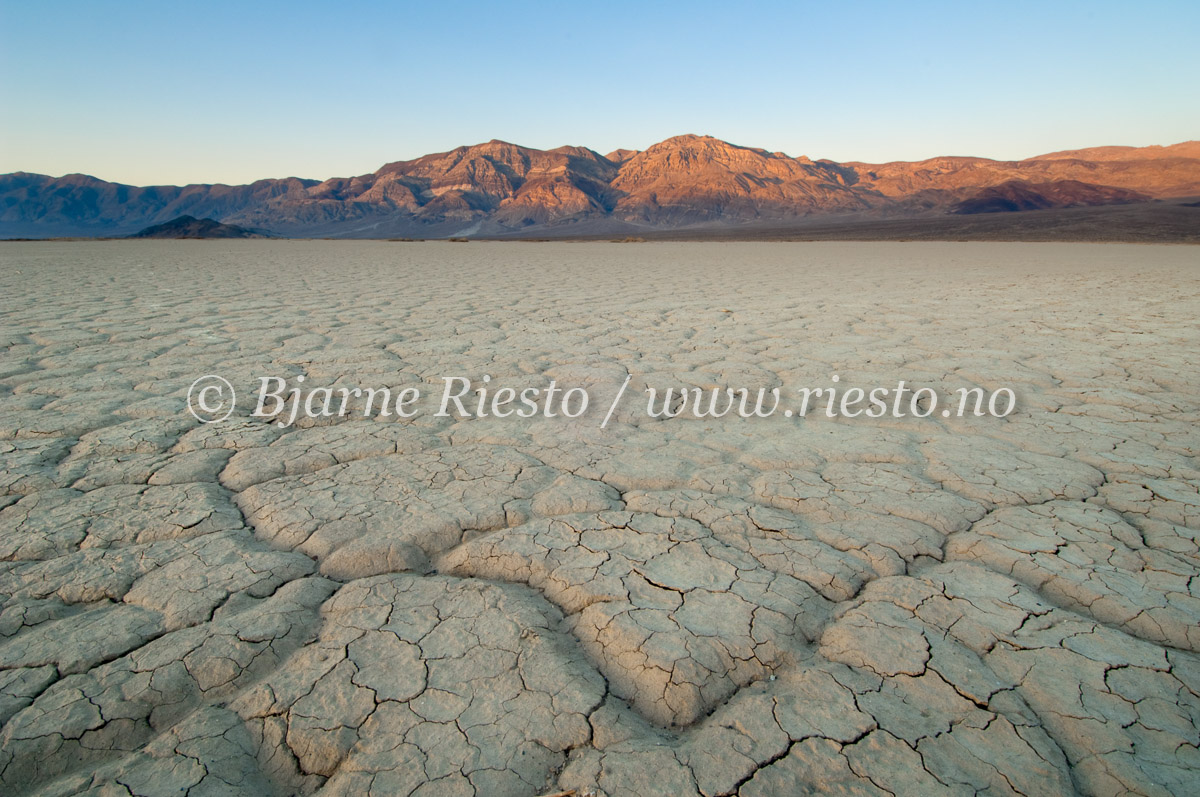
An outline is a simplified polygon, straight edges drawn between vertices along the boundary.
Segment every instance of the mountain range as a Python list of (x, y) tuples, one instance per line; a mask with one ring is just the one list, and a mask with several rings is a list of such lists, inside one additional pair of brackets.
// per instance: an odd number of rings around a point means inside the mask
[(973, 157), (940, 157), (917, 162), (866, 163), (816, 160), (727, 143), (708, 136), (683, 135), (658, 143), (643, 151), (617, 150), (604, 155), (580, 146), (538, 151), (497, 140), (385, 165), (371, 174), (320, 181), (294, 178), (260, 180), (248, 185), (128, 186), (78, 174), (56, 177), (20, 172), (0, 176), (0, 237), (121, 236), (186, 215), (284, 236), (366, 238), (634, 234), (644, 231), (788, 225), (813, 217), (895, 219), (1128, 203), (1200, 195), (1200, 140), (1161, 147), (1102, 147), (1051, 153), (1015, 162)]

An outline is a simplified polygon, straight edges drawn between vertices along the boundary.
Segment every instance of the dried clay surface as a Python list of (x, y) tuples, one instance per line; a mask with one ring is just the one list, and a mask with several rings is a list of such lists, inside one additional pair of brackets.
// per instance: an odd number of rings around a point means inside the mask
[[(558, 792), (601, 795), (1196, 795), (1200, 788), (1200, 257), (1192, 247), (1025, 244), (523, 244), (245, 241), (3, 244), (0, 273), (0, 790), (4, 795), (378, 795), (522, 797)], [(1006, 418), (784, 418), (656, 419), (646, 415), (646, 387), (827, 388), (835, 372), (843, 385), (1013, 389), (1019, 408)], [(429, 400), (414, 417), (302, 419), (288, 428), (250, 415), (260, 376), (299, 386), (417, 387)], [(593, 404), (580, 418), (436, 417), (445, 375), (499, 386), (587, 388)], [(227, 377), (241, 397), (228, 421), (203, 425), (186, 411), (187, 386), (205, 373)], [(608, 404), (628, 375), (628, 394), (606, 429), (600, 428)]]

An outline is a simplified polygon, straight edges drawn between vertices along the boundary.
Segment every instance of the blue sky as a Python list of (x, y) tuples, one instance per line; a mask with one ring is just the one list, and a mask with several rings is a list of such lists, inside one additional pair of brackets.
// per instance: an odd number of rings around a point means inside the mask
[(1200, 2), (918, 2), (622, 3), (324, 3), (0, 2), (0, 172), (83, 173), (126, 183), (246, 182), (262, 177), (330, 177), (367, 173), (388, 162), (497, 138), (543, 149), (570, 143), (606, 152), (619, 147), (642, 149), (673, 134), (700, 133), (796, 156), (868, 161), (913, 160), (949, 153), (1015, 159), (1058, 149), (1111, 144), (1168, 144), (1200, 137)]

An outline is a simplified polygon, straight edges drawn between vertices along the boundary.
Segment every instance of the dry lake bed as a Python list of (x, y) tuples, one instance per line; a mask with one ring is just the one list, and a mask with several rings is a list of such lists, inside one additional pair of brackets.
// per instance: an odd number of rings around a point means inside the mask
[[(967, 243), (464, 243), (151, 241), (0, 243), (0, 793), (56, 795), (612, 795), (1186, 795), (1200, 792), (1200, 248), (1187, 246)], [(646, 388), (765, 389), (833, 388), (907, 385), (947, 396), (960, 389), (1012, 390), (1015, 409), (995, 415), (698, 417), (648, 413)], [(252, 394), (265, 376), (305, 391), (324, 386), (413, 388), (432, 402), (410, 415), (301, 416), (291, 425), (255, 415)], [(578, 417), (437, 414), (446, 376), (481, 386), (582, 388), (593, 401)], [(221, 376), (239, 396), (228, 419), (205, 424), (188, 409), (189, 386), (204, 375)]]

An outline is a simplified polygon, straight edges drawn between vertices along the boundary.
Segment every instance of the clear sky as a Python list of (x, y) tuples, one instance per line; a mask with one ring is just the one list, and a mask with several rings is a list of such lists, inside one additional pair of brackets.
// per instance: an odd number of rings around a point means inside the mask
[(1116, 2), (895, 2), (633, 3), (375, 2), (73, 2), (0, 0), (0, 172), (83, 173), (126, 183), (246, 182), (267, 176), (324, 178), (372, 172), (385, 163), (497, 138), (539, 148), (582, 144), (604, 153), (619, 147), (641, 149), (670, 136), (695, 132), (795, 156), (869, 161), (915, 160), (947, 153), (1016, 159), (1055, 150), (1110, 144), (1170, 144), (1200, 136), (1200, 0)]

